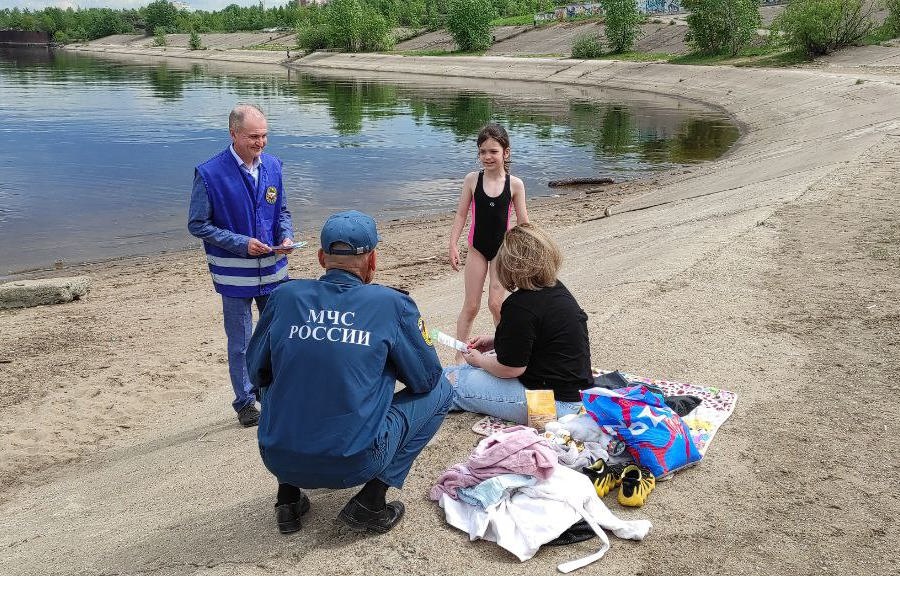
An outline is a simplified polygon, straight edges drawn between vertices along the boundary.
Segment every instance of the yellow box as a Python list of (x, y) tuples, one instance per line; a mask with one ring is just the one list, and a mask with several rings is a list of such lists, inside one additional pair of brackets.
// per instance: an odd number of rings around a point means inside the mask
[(527, 411), (528, 419), (528, 426), (542, 431), (547, 423), (556, 420), (557, 416), (554, 392), (551, 390), (526, 390)]

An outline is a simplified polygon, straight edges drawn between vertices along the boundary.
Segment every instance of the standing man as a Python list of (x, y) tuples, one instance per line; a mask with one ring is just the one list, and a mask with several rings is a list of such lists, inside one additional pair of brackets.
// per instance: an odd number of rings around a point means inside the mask
[(267, 143), (267, 121), (261, 109), (255, 105), (240, 103), (229, 114), (229, 128), (232, 144), (223, 151), (196, 167), (190, 204), (188, 228), (191, 234), (203, 240), (208, 264), (215, 289), (222, 297), (230, 377), (235, 396), (232, 405), (243, 428), (257, 425), (260, 414), (255, 405), (256, 393), (249, 380), (245, 357), (252, 330), (252, 303), (254, 299), (261, 314), (269, 294), (288, 277), (287, 254), (291, 252), (293, 228), (282, 184), (282, 160), (262, 152)]
[[(403, 292), (372, 283), (376, 267), (376, 246), (379, 240), (374, 219), (356, 210), (333, 214), (323, 226), (318, 259), (326, 273), (318, 280), (294, 280), (279, 287), (271, 297), (251, 341), (247, 355), (251, 379), (262, 391), (262, 415), (257, 436), (263, 462), (279, 481), (275, 510), (276, 522), (282, 534), (300, 530), (300, 516), (310, 509), (310, 501), (300, 488), (343, 489), (365, 484), (340, 512), (339, 518), (353, 530), (383, 533), (391, 529), (406, 512), (401, 501), (385, 502), (388, 487), (401, 488), (416, 457), (440, 427), (449, 406), (452, 392), (415, 302)], [(406, 387), (395, 394), (397, 379)]]

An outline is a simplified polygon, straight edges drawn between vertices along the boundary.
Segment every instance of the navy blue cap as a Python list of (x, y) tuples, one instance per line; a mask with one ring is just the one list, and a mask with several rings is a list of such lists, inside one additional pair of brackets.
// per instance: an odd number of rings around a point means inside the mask
[[(364, 254), (373, 250), (381, 239), (377, 231), (375, 222), (373, 218), (361, 212), (354, 210), (350, 210), (331, 215), (324, 224), (321, 231), (321, 247), (327, 254), (342, 255), (355, 255)], [(333, 244), (341, 242), (350, 246), (350, 249), (332, 249)]]

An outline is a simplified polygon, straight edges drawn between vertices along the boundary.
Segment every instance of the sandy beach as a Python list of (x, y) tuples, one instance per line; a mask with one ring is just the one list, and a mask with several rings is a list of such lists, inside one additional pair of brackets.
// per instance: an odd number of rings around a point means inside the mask
[[(606, 88), (663, 94), (720, 107), (732, 115), (744, 132), (736, 146), (719, 160), (592, 192), (529, 200), (531, 219), (551, 230), (566, 257), (561, 277), (588, 313), (593, 364), (648, 376), (718, 386), (738, 393), (738, 405), (700, 464), (657, 486), (645, 508), (628, 511), (606, 498), (616, 515), (652, 520), (653, 532), (641, 543), (613, 539), (608, 555), (579, 574), (900, 574), (898, 497), (900, 341), (900, 47), (852, 49), (808, 68), (775, 70), (504, 57), (423, 57), (317, 54), (291, 62), (295, 68), (390, 73), (392, 78), (431, 76), (556, 83), (577, 87), (587, 96)], [(71, 304), (0, 311), (0, 574), (407, 574), (552, 575), (558, 563), (590, 553), (596, 542), (545, 549), (525, 564), (491, 542), (473, 542), (444, 522), (443, 513), (425, 494), (442, 470), (465, 459), (478, 438), (470, 429), (478, 416), (453, 414), (415, 464), (402, 492), (389, 492), (407, 503), (407, 518), (387, 536), (365, 537), (342, 528), (335, 517), (352, 492), (314, 489), (302, 533), (281, 537), (273, 523), (274, 482), (259, 460), (255, 429), (239, 429), (231, 409), (220, 301), (211, 287), (202, 252), (198, 249), (30, 274), (34, 277), (88, 274), (94, 283), (89, 297)], [(382, 224), (381, 270), (376, 281), (410, 289), (429, 325), (451, 331), (462, 299), (462, 275), (452, 272), (444, 259), (451, 215)], [(291, 257), (291, 277), (319, 276), (311, 251)], [(491, 329), (486, 309), (475, 330)]]

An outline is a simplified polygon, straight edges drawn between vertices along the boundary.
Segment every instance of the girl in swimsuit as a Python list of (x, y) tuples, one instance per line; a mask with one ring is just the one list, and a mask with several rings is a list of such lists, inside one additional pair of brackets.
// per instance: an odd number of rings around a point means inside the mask
[[(479, 172), (471, 172), (465, 177), (454, 222), (452, 227), (449, 246), (449, 262), (454, 270), (459, 271), (460, 265), (458, 242), (470, 212), (471, 220), (468, 241), (469, 247), (464, 271), (465, 291), (464, 304), (457, 320), (456, 333), (457, 339), (465, 341), (469, 338), (473, 322), (479, 311), (486, 277), (490, 274), (488, 290), (488, 306), (496, 326), (500, 319), (500, 310), (506, 291), (498, 281), (494, 258), (510, 225), (511, 211), (516, 210), (516, 224), (528, 223), (528, 218), (525, 200), (525, 189), (522, 180), (509, 174), (510, 143), (507, 131), (499, 124), (489, 124), (480, 131), (477, 142), (479, 160), (484, 168)], [(457, 353), (457, 360), (462, 361), (462, 355)]]

